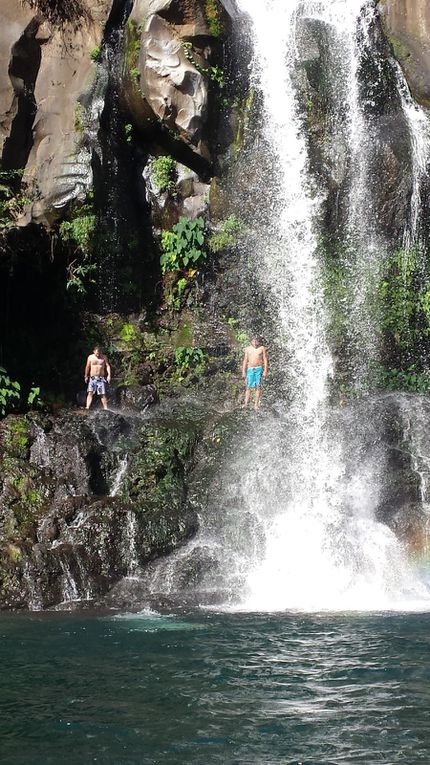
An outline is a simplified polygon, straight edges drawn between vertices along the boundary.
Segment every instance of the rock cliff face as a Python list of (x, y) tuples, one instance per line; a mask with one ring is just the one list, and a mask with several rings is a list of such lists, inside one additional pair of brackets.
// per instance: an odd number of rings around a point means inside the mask
[(378, 3), (382, 20), (394, 52), (402, 67), (412, 92), (416, 99), (425, 106), (430, 106), (430, 8), (427, 0), (382, 0)]
[[(49, 227), (72, 200), (83, 201), (93, 186), (93, 154), (98, 154), (97, 135), (105, 102), (109, 62), (102, 54), (102, 43), (109, 24), (117, 23), (119, 3), (106, 0), (95, 4), (89, 0), (80, 0), (69, 14), (55, 10), (57, 5), (46, 0), (6, 0), (1, 9), (2, 27), (0, 46), (0, 147), (3, 170), (22, 169), (28, 203), (18, 221), (21, 226), (33, 221)], [(208, 111), (208, 88), (211, 72), (210, 58), (214, 39), (201, 2), (176, 3), (171, 0), (155, 2), (135, 0), (127, 25), (125, 40), (115, 39), (122, 49), (113, 52), (123, 59), (123, 102), (129, 114), (124, 114), (124, 122), (131, 122), (146, 135), (151, 127), (162, 125), (208, 160), (209, 154), (204, 134)], [(216, 5), (224, 21), (228, 18), (221, 5)]]
[(1, 484), (0, 489), (0, 607), (20, 607), (41, 608), (77, 600), (91, 600), (105, 593), (115, 582), (152, 558), (175, 549), (196, 530), (197, 518), (187, 499), (186, 480), (193, 463), (193, 453), (203, 425), (190, 412), (172, 423), (160, 416), (145, 423), (130, 415), (101, 414), (94, 418), (83, 418), (73, 412), (56, 418), (42, 417), (10, 418), (2, 423), (0, 437)]
[(31, 200), (20, 223), (25, 224), (32, 219), (49, 225), (57, 214), (57, 210), (73, 199), (83, 199), (92, 184), (91, 155), (81, 133), (79, 121), (79, 103), (88, 97), (96, 72), (96, 65), (90, 54), (100, 45), (111, 4), (108, 0), (96, 4), (82, 1), (74, 5), (74, 12), (64, 18), (49, 11), (56, 4), (42, 3), (22, 3), (17, 0), (7, 0), (2, 6), (2, 32), (0, 82), (0, 145), (2, 149), (2, 165), (4, 170), (24, 168), (24, 182), (28, 186), (27, 195)]

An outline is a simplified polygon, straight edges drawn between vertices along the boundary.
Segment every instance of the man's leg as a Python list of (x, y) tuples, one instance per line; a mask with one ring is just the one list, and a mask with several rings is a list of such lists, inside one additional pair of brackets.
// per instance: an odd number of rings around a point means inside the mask
[(261, 386), (257, 386), (256, 388), (255, 399), (255, 408), (256, 410), (260, 408), (261, 388)]
[(251, 388), (247, 386), (246, 389), (245, 394), (244, 405), (243, 405), (245, 409), (248, 405), (250, 400), (251, 392)]
[(107, 410), (108, 408), (108, 404), (107, 397), (106, 395), (102, 395), (101, 398), (101, 402), (104, 410)]
[(90, 390), (87, 394), (86, 403), (86, 409), (89, 410), (91, 406), (93, 395), (93, 394)]

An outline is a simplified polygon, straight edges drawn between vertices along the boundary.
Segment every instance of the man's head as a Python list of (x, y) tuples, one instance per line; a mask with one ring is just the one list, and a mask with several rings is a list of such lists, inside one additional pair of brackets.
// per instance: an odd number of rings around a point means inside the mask
[(100, 358), (102, 354), (101, 348), (100, 350), (99, 346), (95, 346), (93, 350), (94, 355)]
[(251, 343), (255, 348), (260, 347), (261, 343), (261, 338), (257, 335), (253, 335), (251, 339)]

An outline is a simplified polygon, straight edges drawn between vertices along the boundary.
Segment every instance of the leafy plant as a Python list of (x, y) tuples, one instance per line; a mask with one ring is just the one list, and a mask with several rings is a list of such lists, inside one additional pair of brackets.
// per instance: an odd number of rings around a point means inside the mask
[(238, 324), (239, 324), (238, 320), (231, 317), (227, 319), (227, 323), (233, 332), (237, 343), (242, 344), (249, 342), (249, 337), (247, 333), (239, 328)]
[(138, 334), (135, 327), (130, 323), (124, 323), (121, 328), (120, 333), (120, 337), (122, 341), (128, 345), (133, 345), (138, 338)]
[(128, 123), (124, 125), (124, 132), (126, 139), (127, 143), (131, 143), (132, 140), (133, 128), (132, 124)]
[(0, 233), (5, 231), (12, 226), (16, 220), (22, 213), (25, 207), (31, 200), (19, 192), (20, 180), (23, 174), (23, 170), (12, 170), (0, 171)]
[(394, 348), (406, 359), (430, 336), (430, 285), (423, 275), (418, 251), (414, 249), (408, 250), (399, 250), (391, 254), (384, 263), (383, 274), (378, 287), (378, 308), (381, 318), (381, 327), (387, 342)]
[(130, 73), (132, 69), (137, 67), (138, 60), (141, 46), (141, 39), (142, 27), (129, 18), (127, 24), (126, 51), (126, 62), (127, 68)]
[(220, 230), (211, 235), (208, 240), (208, 249), (215, 254), (237, 243), (244, 229), (242, 223), (235, 215), (230, 215), (223, 223)]
[(397, 369), (386, 369), (381, 367), (377, 370), (376, 381), (378, 387), (394, 391), (402, 391), (426, 394), (430, 391), (430, 379), (428, 373), (418, 371), (414, 365), (403, 370)]
[(88, 254), (92, 246), (96, 223), (96, 217), (92, 214), (78, 216), (70, 221), (65, 221), (60, 224), (59, 231), (61, 239), (65, 242), (72, 242), (80, 248), (83, 252)]
[(100, 62), (102, 52), (101, 45), (96, 45), (90, 52), (90, 57), (93, 62), (98, 63)]
[(184, 373), (192, 370), (196, 373), (200, 373), (203, 369), (205, 359), (203, 351), (201, 348), (179, 346), (175, 352), (175, 362), (179, 379), (180, 381), (184, 379)]
[(206, 76), (221, 89), (223, 89), (225, 85), (225, 77), (224, 72), (221, 67), (217, 66), (204, 67), (199, 64), (194, 57), (193, 53), (192, 42), (186, 41), (181, 43), (184, 51), (184, 55), (197, 71)]
[(43, 407), (43, 402), (40, 396), (40, 387), (35, 386), (31, 388), (27, 398), (27, 404), (29, 409), (39, 409)]
[(169, 156), (161, 156), (156, 158), (152, 162), (152, 169), (153, 179), (160, 192), (171, 192), (175, 190), (176, 186), (176, 165), (174, 159)]
[(21, 385), (16, 381), (11, 380), (6, 370), (2, 367), (0, 367), (0, 416), (4, 417), (8, 411), (11, 411), (14, 407), (14, 405), (18, 403), (20, 399)]
[(210, 67), (209, 70), (206, 70), (209, 75), (210, 79), (214, 82), (218, 84), (219, 88), (224, 88), (225, 84), (225, 75), (223, 69), (216, 65)]
[(130, 75), (133, 81), (137, 83), (140, 81), (141, 74), (139, 68), (137, 67), (133, 67), (130, 71)]
[(74, 127), (76, 132), (82, 134), (85, 128), (84, 121), (84, 110), (81, 104), (77, 103), (75, 107), (74, 120)]
[(168, 306), (174, 310), (179, 311), (181, 307), (182, 298), (185, 290), (188, 285), (188, 279), (182, 276), (173, 287), (171, 291), (166, 300)]
[(95, 280), (90, 277), (95, 272), (97, 268), (96, 264), (92, 263), (80, 263), (75, 260), (68, 264), (67, 275), (66, 290), (73, 290), (77, 293), (83, 296), (87, 293), (87, 284), (95, 284)]
[(210, 34), (215, 37), (219, 37), (222, 32), (222, 25), (220, 17), (220, 13), (218, 5), (216, 0), (206, 0), (205, 5), (205, 13), (207, 21)]
[(193, 220), (182, 216), (174, 226), (171, 231), (163, 231), (161, 245), (163, 252), (160, 258), (160, 262), (163, 273), (170, 271), (177, 271), (186, 268), (191, 265), (199, 265), (206, 257), (206, 253), (203, 248), (205, 240), (204, 231), (204, 220), (200, 217)]
[(91, 204), (87, 204), (70, 220), (62, 222), (59, 227), (59, 235), (63, 242), (71, 245), (73, 256), (67, 267), (67, 279), (66, 288), (82, 295), (86, 294), (88, 284), (94, 283), (93, 276), (97, 269), (96, 264), (91, 261), (94, 245), (96, 222), (96, 217), (92, 212)]

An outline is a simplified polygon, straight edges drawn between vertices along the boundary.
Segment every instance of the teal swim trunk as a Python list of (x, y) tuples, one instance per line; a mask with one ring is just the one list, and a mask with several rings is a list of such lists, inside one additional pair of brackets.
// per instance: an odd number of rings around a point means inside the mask
[(254, 388), (260, 386), (262, 378), (263, 369), (260, 365), (260, 367), (248, 368), (246, 373), (247, 375), (247, 388)]

